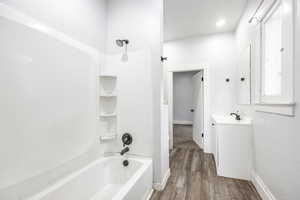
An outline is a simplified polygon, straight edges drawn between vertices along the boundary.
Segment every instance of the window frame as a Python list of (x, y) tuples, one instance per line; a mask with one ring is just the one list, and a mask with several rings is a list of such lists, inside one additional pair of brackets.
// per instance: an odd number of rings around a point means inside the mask
[[(260, 67), (261, 65), (260, 74), (259, 101), (256, 105), (256, 110), (265, 112), (282, 114), (285, 115), (294, 115), (294, 53), (294, 26), (295, 20), (294, 14), (295, 4), (294, 0), (276, 0), (268, 10), (264, 14), (260, 23), (260, 48), (261, 46)], [(280, 6), (283, 11), (282, 18), (282, 31), (281, 35), (282, 41), (281, 40), (283, 51), (281, 54), (281, 70), (282, 75), (281, 86), (282, 93), (278, 96), (265, 95), (264, 92), (265, 75), (264, 77), (265, 69), (265, 37), (264, 26), (269, 19), (270, 19)], [(283, 10), (285, 9), (290, 9), (288, 10)]]

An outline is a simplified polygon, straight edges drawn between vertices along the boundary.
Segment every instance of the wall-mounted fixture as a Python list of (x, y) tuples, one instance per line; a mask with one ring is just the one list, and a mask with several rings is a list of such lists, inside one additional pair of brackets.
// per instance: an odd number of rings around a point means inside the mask
[(123, 146), (129, 145), (132, 144), (133, 138), (131, 135), (132, 134), (126, 133), (123, 134), (121, 139), (122, 139)]
[(125, 43), (126, 46), (127, 45), (129, 44), (129, 40), (125, 39), (121, 40), (122, 39), (118, 39), (117, 41), (116, 39), (116, 43), (119, 47), (123, 47)]
[(226, 82), (230, 82), (230, 79), (228, 78), (225, 79)]
[(238, 121), (242, 120), (241, 119), (241, 117), (238, 110), (236, 113), (230, 113), (231, 116), (235, 116), (235, 119)]
[(168, 58), (166, 57), (161, 56), (161, 62), (167, 61)]
[(100, 137), (100, 141), (102, 142), (106, 142), (117, 139), (117, 76), (112, 74), (100, 74), (99, 77), (99, 132), (101, 133)]
[(121, 60), (124, 61), (128, 61), (127, 46), (129, 44), (129, 40), (127, 39), (118, 39), (117, 38), (116, 43), (119, 47), (123, 47), (124, 45), (125, 49), (124, 47), (124, 52), (123, 52)]

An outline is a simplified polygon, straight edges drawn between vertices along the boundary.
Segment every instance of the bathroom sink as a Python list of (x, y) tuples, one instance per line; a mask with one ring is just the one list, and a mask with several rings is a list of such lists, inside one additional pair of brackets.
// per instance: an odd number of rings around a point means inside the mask
[(252, 123), (252, 119), (247, 117), (241, 117), (241, 120), (236, 120), (234, 116), (227, 115), (229, 116), (223, 115), (213, 115), (212, 117), (213, 121), (217, 124), (221, 124), (226, 125), (226, 124), (231, 125), (251, 125)]

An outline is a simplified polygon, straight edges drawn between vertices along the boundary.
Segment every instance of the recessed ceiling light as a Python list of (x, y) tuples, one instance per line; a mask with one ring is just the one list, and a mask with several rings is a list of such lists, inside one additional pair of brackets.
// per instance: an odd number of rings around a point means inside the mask
[(222, 27), (226, 24), (226, 20), (224, 19), (219, 19), (216, 23), (217, 28), (218, 27)]

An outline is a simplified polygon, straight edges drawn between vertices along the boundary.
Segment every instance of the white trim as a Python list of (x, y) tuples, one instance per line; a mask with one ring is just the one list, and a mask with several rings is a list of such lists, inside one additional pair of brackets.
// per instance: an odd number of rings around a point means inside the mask
[(147, 195), (146, 193), (144, 200), (150, 200), (153, 194), (154, 190), (152, 188), (148, 193)]
[(271, 191), (263, 181), (258, 175), (255, 171), (252, 171), (251, 176), (251, 180), (255, 187), (257, 191), (260, 195), (262, 199), (263, 200), (277, 200), (274, 195), (273, 195)]
[(168, 113), (169, 125), (169, 149), (173, 150), (173, 72), (168, 72), (167, 79), (168, 77), (167, 83), (168, 81), (167, 93), (168, 91), (168, 99), (169, 109)]
[(54, 38), (64, 43), (80, 50), (88, 54), (92, 57), (98, 60), (101, 55), (101, 54), (97, 49), (93, 47), (83, 43), (65, 34), (35, 19), (16, 9), (2, 3), (0, 3), (0, 17), (2, 17), (15, 22), (23, 25)]
[(170, 167), (166, 172), (161, 183), (154, 183), (153, 188), (158, 191), (162, 191), (165, 187), (170, 176), (171, 172), (170, 171)]
[(268, 113), (281, 115), (288, 116), (295, 116), (294, 107), (295, 109), (295, 103), (292, 103), (288, 104), (255, 104), (255, 111), (259, 112), (263, 112)]
[(295, 106), (296, 104), (296, 102), (292, 102), (282, 103), (277, 102), (279, 103), (267, 103), (261, 102), (263, 103), (255, 103), (255, 105), (259, 105), (270, 106)]
[(171, 72), (180, 72), (193, 71), (197, 71), (207, 69), (208, 67), (206, 66), (209, 66), (205, 64), (197, 65), (193, 65), (188, 64), (184, 65), (170, 65), (166, 67), (168, 67), (168, 71)]
[[(295, 18), (294, 14), (295, 12), (294, 0), (270, 0), (268, 4), (268, 9), (265, 9), (261, 20), (260, 21), (260, 43), (261, 49), (260, 70), (258, 70), (260, 80), (258, 80), (259, 84), (259, 99), (255, 102), (261, 103), (266, 102), (270, 105), (263, 105), (262, 109), (260, 104), (258, 110), (259, 111), (278, 114), (283, 115), (294, 116), (294, 108), (290, 107), (286, 107), (274, 105), (272, 104), (282, 104), (279, 102), (286, 101), (294, 101), (294, 67), (295, 69), (294, 62), (295, 57), (294, 54), (294, 40)], [(283, 5), (290, 8), (283, 16), (282, 21), (282, 47), (284, 47), (284, 50), (282, 54), (282, 94), (279, 96), (264, 96), (263, 88), (264, 82), (264, 51), (264, 38), (263, 25), (278, 7), (279, 5)]]
[(179, 120), (173, 120), (173, 124), (187, 125), (192, 125), (193, 123), (193, 121), (189, 121)]

